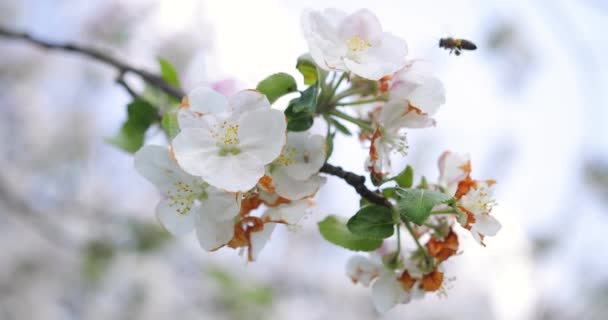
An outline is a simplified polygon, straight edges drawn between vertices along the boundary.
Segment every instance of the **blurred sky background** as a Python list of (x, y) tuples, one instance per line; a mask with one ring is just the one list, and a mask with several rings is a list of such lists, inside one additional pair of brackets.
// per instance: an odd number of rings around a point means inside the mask
[[(449, 261), (450, 289), (446, 298), (432, 295), (378, 316), (373, 309), (369, 289), (353, 285), (344, 273), (344, 263), (352, 254), (323, 241), (316, 229), (316, 222), (328, 214), (352, 215), (359, 206), (355, 192), (342, 181), (331, 177), (317, 197), (318, 206), (296, 232), (277, 231), (257, 262), (248, 264), (231, 249), (209, 254), (199, 248), (195, 237), (170, 238), (153, 218), (158, 192), (132, 169), (132, 157), (103, 141), (117, 132), (126, 116), (127, 93), (115, 83), (115, 70), (83, 58), (64, 53), (46, 52), (23, 43), (0, 38), (0, 315), (0, 319), (406, 319), (606, 319), (608, 315), (608, 251), (603, 246), (608, 225), (608, 41), (608, 2), (600, 0), (558, 1), (325, 1), (268, 0), (244, 1), (150, 0), (0, 0), (0, 25), (29, 32), (47, 40), (75, 42), (100, 47), (136, 65), (157, 71), (156, 57), (163, 56), (178, 67), (185, 91), (199, 84), (221, 84), (234, 90), (252, 87), (269, 74), (284, 71), (298, 77), (294, 62), (307, 48), (300, 30), (299, 14), (305, 8), (337, 7), (349, 12), (365, 7), (375, 12), (386, 30), (407, 39), (411, 57), (430, 61), (447, 89), (447, 102), (439, 112), (436, 128), (409, 132), (410, 154), (404, 159), (395, 159), (396, 171), (411, 163), (419, 175), (437, 178), (436, 158), (445, 150), (467, 152), (472, 156), (474, 177), (498, 179), (495, 214), (504, 228), (482, 248), (469, 236), (460, 243), (465, 254)], [(357, 141), (339, 135), (331, 162), (362, 174), (365, 153)], [(456, 57), (437, 47), (438, 39), (449, 35), (474, 40), (479, 50)], [(151, 133), (150, 142), (163, 143), (159, 129)], [(128, 79), (136, 88), (143, 89), (137, 78)]]

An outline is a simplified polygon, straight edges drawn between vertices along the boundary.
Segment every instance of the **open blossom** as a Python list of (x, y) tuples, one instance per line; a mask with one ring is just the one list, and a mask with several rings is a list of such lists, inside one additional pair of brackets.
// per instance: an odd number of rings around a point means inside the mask
[(178, 119), (181, 131), (172, 142), (175, 157), (182, 168), (187, 172), (195, 176), (199, 176), (208, 183), (218, 188), (233, 192), (250, 190), (264, 174), (266, 165), (273, 161), (280, 153), (285, 143), (286, 119), (281, 111), (272, 109), (266, 97), (257, 91), (250, 90), (240, 91), (228, 99), (222, 95), (206, 87), (198, 87), (187, 96), (187, 106), (179, 110)]
[(326, 179), (318, 174), (320, 169), (325, 161), (326, 148), (325, 143), (325, 139), (319, 135), (311, 135), (307, 132), (289, 132), (287, 136), (287, 142), (278, 158), (274, 160), (271, 164), (267, 166), (267, 174), (271, 179), (272, 187), (277, 195), (291, 200), (295, 200), (314, 195)]
[(225, 192), (211, 186), (201, 179), (184, 172), (171, 157), (168, 147), (148, 145), (140, 149), (135, 156), (135, 167), (139, 173), (156, 186), (164, 194), (164, 199), (159, 202), (156, 209), (157, 218), (167, 231), (175, 235), (182, 235), (196, 229), (197, 236), (202, 247), (207, 250), (214, 250), (226, 244), (233, 236), (233, 229), (234, 221), (239, 212), (240, 201), (237, 194)]
[(405, 41), (387, 32), (383, 32), (381, 25), (376, 16), (368, 10), (363, 9), (349, 15), (337, 9), (327, 9), (322, 11), (306, 11), (302, 16), (302, 24), (304, 35), (309, 47), (310, 52), (317, 65), (326, 70), (350, 71), (359, 76), (372, 80), (377, 80), (386, 75), (392, 74), (403, 67), (406, 63), (407, 45)]
[(481, 181), (475, 180), (470, 177), (471, 170), (471, 164), (468, 156), (464, 156), (453, 152), (445, 151), (441, 156), (438, 163), (440, 172), (439, 185), (449, 195), (453, 196), (457, 199), (456, 206), (466, 214), (466, 219), (461, 219), (460, 223), (466, 228), (470, 230), (475, 240), (484, 246), (483, 239), (486, 236), (495, 236), (501, 228), (501, 224), (490, 214), (495, 203), (494, 199), (492, 198), (495, 181), (491, 180)]

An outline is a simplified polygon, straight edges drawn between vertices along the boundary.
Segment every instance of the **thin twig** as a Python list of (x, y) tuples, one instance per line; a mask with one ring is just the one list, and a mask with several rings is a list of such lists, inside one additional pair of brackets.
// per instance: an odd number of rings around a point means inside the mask
[(354, 188), (360, 196), (373, 203), (393, 209), (392, 208), (392, 204), (385, 197), (378, 193), (372, 191), (368, 189), (365, 185), (365, 177), (344, 170), (340, 167), (325, 163), (321, 168), (320, 172), (321, 172), (336, 176), (342, 179)]
[(64, 51), (80, 54), (113, 67), (120, 73), (125, 73), (130, 72), (136, 74), (149, 84), (158, 88), (167, 94), (181, 100), (185, 94), (181, 89), (173, 87), (160, 76), (142, 69), (137, 68), (130, 65), (97, 49), (78, 45), (71, 43), (57, 43), (51, 42), (34, 37), (28, 33), (11, 30), (0, 26), (0, 36), (12, 39), (24, 41), (28, 43), (33, 44), (46, 49)]

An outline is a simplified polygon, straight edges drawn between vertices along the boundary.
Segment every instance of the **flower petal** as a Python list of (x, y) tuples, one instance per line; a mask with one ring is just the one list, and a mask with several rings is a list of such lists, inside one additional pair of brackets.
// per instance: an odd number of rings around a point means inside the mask
[(361, 9), (347, 17), (339, 25), (338, 32), (340, 40), (345, 41), (357, 37), (365, 41), (372, 43), (372, 45), (382, 40), (382, 27), (377, 17), (370, 11), (366, 9)]
[(197, 178), (184, 172), (170, 156), (169, 150), (166, 146), (150, 145), (145, 145), (134, 155), (134, 165), (136, 169), (140, 174), (157, 187), (164, 193), (173, 188), (176, 181), (181, 181), (188, 184)]
[(323, 184), (325, 183), (326, 179), (318, 175), (314, 175), (305, 180), (297, 180), (291, 177), (286, 168), (278, 168), (273, 171), (271, 175), (275, 189), (275, 192), (282, 197), (292, 200), (297, 200), (309, 196), (314, 195)]
[(482, 214), (475, 216), (476, 220), (472, 227), (472, 232), (476, 231), (486, 236), (495, 236), (499, 232), (501, 228), (501, 224), (497, 219), (492, 216), (488, 214)]
[(372, 80), (378, 80), (383, 77), (394, 73), (406, 65), (407, 44), (404, 40), (389, 33), (383, 33), (382, 40), (370, 47), (367, 51), (363, 53), (357, 61), (345, 57), (344, 62), (347, 68), (354, 73), (364, 78)]
[(174, 154), (177, 161), (184, 171), (196, 176), (205, 176), (208, 171), (206, 161), (214, 157), (218, 157), (220, 151), (214, 139), (210, 136), (210, 132), (203, 128), (183, 128), (172, 142)]
[(239, 119), (239, 128), (238, 136), (240, 141), (239, 146), (241, 152), (257, 158), (264, 164), (268, 164), (279, 156), (286, 141), (286, 120), (283, 112), (274, 109), (262, 108), (243, 114)]
[(218, 221), (233, 220), (240, 210), (240, 197), (236, 194), (223, 191), (213, 187), (209, 187), (207, 190), (207, 199), (201, 201), (201, 210), (202, 214), (209, 216), (213, 219)]
[(188, 107), (181, 108), (178, 113), (178, 122), (181, 129), (192, 127), (199, 127), (201, 126), (200, 122), (202, 117), (206, 115), (214, 115), (223, 113), (229, 111), (228, 100), (225, 96), (209, 88), (201, 86), (194, 89), (188, 95)]
[(178, 213), (175, 206), (170, 205), (171, 200), (167, 199), (162, 199), (156, 207), (156, 216), (161, 225), (170, 233), (176, 236), (184, 235), (190, 232), (194, 229), (195, 221), (198, 211), (196, 210), (191, 210), (183, 214)]
[(297, 180), (306, 180), (314, 174), (318, 173), (325, 161), (325, 156), (326, 150), (325, 139), (320, 135), (311, 135), (307, 132), (289, 132), (287, 138), (287, 146), (295, 149), (296, 154), (293, 163), (289, 163), (284, 167), (288, 175)]
[(213, 216), (203, 213), (198, 215), (196, 221), (195, 219), (197, 237), (202, 248), (208, 251), (212, 251), (221, 247), (230, 241), (234, 235), (234, 220), (227, 220), (221, 221), (215, 220)]
[(210, 156), (204, 163), (205, 168), (201, 171), (201, 175), (206, 182), (215, 187), (231, 192), (244, 192), (248, 191), (255, 186), (258, 181), (265, 173), (264, 165), (253, 155), (242, 152), (236, 155), (230, 155), (222, 156), (216, 155)]
[(308, 200), (298, 200), (300, 201), (295, 201), (289, 204), (284, 204), (274, 207), (269, 208), (262, 216), (267, 217), (273, 221), (280, 221), (286, 223), (290, 225), (294, 225), (298, 223), (302, 217), (306, 215), (309, 207), (309, 203)]
[(374, 306), (378, 312), (383, 313), (389, 310), (399, 303), (406, 303), (410, 301), (411, 297), (409, 293), (405, 291), (401, 284), (397, 280), (395, 275), (391, 273), (386, 273), (372, 284), (372, 299)]
[(337, 25), (343, 19), (336, 19), (339, 17), (343, 18), (347, 15), (338, 10), (326, 10), (322, 12), (316, 11), (308, 10), (303, 12), (301, 20), (304, 36), (308, 44), (310, 53), (316, 64), (321, 68), (327, 70), (346, 70), (341, 57), (346, 54), (347, 48), (346, 43), (340, 40), (338, 36)]
[(382, 265), (375, 262), (368, 258), (361, 256), (352, 256), (348, 261), (346, 267), (346, 273), (349, 278), (355, 283), (361, 283), (363, 286), (368, 287), (372, 281), (378, 277), (384, 268)]
[(269, 240), (276, 225), (275, 223), (265, 223), (262, 231), (256, 232), (251, 233), (250, 242), (251, 245), (250, 250), (250, 256), (252, 261), (255, 261), (259, 255), (261, 251), (265, 246)]
[(258, 109), (263, 108), (270, 108), (270, 104), (266, 96), (255, 90), (244, 90), (238, 92), (230, 97), (230, 105), (233, 109), (233, 113), (239, 114)]

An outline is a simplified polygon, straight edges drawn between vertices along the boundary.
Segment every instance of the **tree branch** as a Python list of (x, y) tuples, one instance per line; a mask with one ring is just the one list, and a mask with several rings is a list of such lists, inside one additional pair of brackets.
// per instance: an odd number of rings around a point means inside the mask
[(145, 70), (134, 67), (97, 49), (78, 45), (71, 43), (55, 43), (46, 41), (35, 37), (27, 33), (14, 31), (0, 26), (0, 36), (11, 39), (20, 40), (46, 49), (70, 52), (79, 54), (113, 67), (121, 74), (129, 72), (136, 74), (142, 78), (147, 83), (161, 90), (167, 94), (181, 100), (185, 94), (181, 89), (173, 87), (158, 75), (149, 72)]
[(365, 177), (354, 174), (354, 173), (343, 170), (341, 167), (326, 163), (321, 167), (320, 172), (326, 173), (340, 178), (344, 180), (355, 189), (360, 196), (373, 203), (390, 208), (392, 208), (392, 204), (385, 197), (378, 193), (372, 191), (368, 189), (365, 185)]

